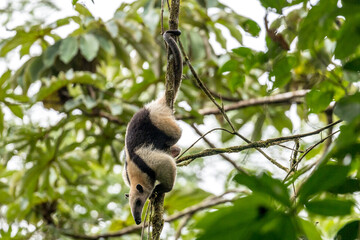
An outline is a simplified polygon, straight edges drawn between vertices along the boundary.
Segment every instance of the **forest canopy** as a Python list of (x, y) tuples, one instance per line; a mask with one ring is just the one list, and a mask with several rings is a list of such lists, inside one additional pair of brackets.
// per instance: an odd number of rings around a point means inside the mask
[[(184, 133), (180, 143), (183, 152), (177, 159), (177, 179), (174, 189), (165, 196), (163, 219), (165, 223), (160, 239), (315, 239), (360, 240), (360, 2), (356, 0), (258, 0), (265, 13), (261, 23), (241, 15), (234, 9), (217, 0), (182, 0), (179, 5), (178, 26), (182, 33), (179, 40), (184, 59), (183, 79), (174, 109)], [(140, 0), (121, 4), (112, 18), (106, 21), (94, 16), (85, 6), (99, 2), (71, 0), (75, 15), (61, 17), (50, 23), (40, 12), (49, 14), (61, 12), (56, 0), (33, 0), (29, 1), (8, 1), (1, 6), (0, 69), (0, 239), (138, 239), (150, 229), (135, 225), (125, 195), (129, 190), (122, 178), (126, 126), (134, 114), (145, 104), (164, 93), (168, 55), (161, 33), (169, 28), (170, 9), (180, 1), (164, 1)], [(247, 46), (244, 40), (263, 37), (264, 51)], [(236, 42), (236, 47), (229, 49), (229, 42)], [(19, 24), (20, 14), (24, 20)], [(61, 34), (64, 29), (69, 33)]]

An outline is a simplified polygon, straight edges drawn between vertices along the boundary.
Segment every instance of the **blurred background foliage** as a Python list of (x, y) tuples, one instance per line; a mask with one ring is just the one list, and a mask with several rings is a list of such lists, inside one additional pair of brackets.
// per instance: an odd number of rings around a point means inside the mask
[[(272, 157), (289, 168), (300, 156), (292, 160), (294, 144), (299, 143), (299, 149), (304, 158), (295, 174), (285, 179), (286, 174), (276, 169), (253, 150), (231, 156), (234, 161), (249, 171), (249, 175), (239, 174), (234, 170), (225, 171), (223, 191), (232, 190), (233, 204), (217, 206), (192, 216), (182, 234), (181, 239), (354, 239), (359, 238), (360, 144), (360, 97), (359, 91), (360, 61), (360, 2), (356, 0), (285, 1), (259, 0), (272, 17), (272, 21), (264, 18), (266, 29), (261, 29), (259, 23), (238, 14), (231, 8), (215, 0), (182, 0), (180, 17), (181, 40), (197, 73), (217, 99), (226, 106), (231, 103), (305, 89), (309, 91), (305, 97), (273, 104), (241, 108), (227, 112), (238, 132), (253, 140), (257, 140), (305, 132), (311, 126), (323, 126), (339, 119), (344, 120), (338, 136), (331, 145), (329, 140), (313, 149), (309, 148), (322, 139), (316, 138), (292, 142), (286, 145), (290, 150), (278, 146), (271, 149)], [(7, 27), (21, 14), (25, 22), (7, 30), (11, 34), (0, 41), (0, 56), (4, 71), (0, 78), (0, 234), (2, 239), (70, 239), (64, 232), (89, 235), (114, 232), (134, 224), (124, 195), (128, 190), (121, 178), (123, 160), (120, 156), (123, 148), (126, 125), (134, 113), (145, 103), (159, 96), (164, 88), (166, 52), (160, 33), (160, 1), (139, 0), (132, 3), (122, 3), (111, 20), (105, 21), (94, 17), (88, 9), (76, 1), (72, 1), (76, 14), (45, 24), (40, 10), (49, 14), (59, 10), (54, 1), (10, 1), (0, 11), (2, 24)], [(179, 168), (176, 186), (165, 201), (166, 214), (170, 215), (202, 202), (215, 193), (202, 186), (208, 177), (200, 172), (205, 168), (216, 168), (211, 163), (198, 160), (185, 167)], [(186, 66), (175, 113), (186, 124), (205, 124), (207, 131), (217, 126), (228, 127), (220, 115), (204, 116), (200, 110), (214, 107), (197, 86), (189, 70)], [(259, 37), (260, 31), (266, 31), (266, 51), (253, 50), (243, 44), (243, 36)], [(244, 144), (239, 139), (223, 131), (211, 139), (220, 147)], [(164, 232), (164, 239), (172, 239), (181, 221), (176, 219)], [(46, 110), (57, 116), (45, 123), (34, 120), (34, 114), (38, 119)], [(20, 67), (12, 69), (10, 63), (15, 54), (23, 61)], [(56, 30), (72, 25), (72, 32), (63, 38)], [(238, 48), (228, 50), (228, 39), (225, 33), (238, 43)], [(139, 239), (138, 231), (123, 239)], [(193, 153), (205, 148), (195, 146), (189, 153)], [(164, 23), (167, 30), (167, 11), (164, 12)], [(294, 108), (296, 121), (288, 112)], [(260, 164), (251, 164), (260, 158)]]

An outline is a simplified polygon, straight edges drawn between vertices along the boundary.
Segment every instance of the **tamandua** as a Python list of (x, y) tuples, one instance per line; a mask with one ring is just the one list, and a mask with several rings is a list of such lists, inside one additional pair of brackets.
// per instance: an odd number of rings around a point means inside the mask
[[(130, 192), (128, 196), (132, 214), (136, 224), (140, 224), (143, 208), (146, 201), (153, 193), (162, 193), (171, 191), (173, 187), (176, 175), (176, 166), (174, 158), (180, 153), (180, 148), (175, 146), (181, 135), (181, 129), (176, 122), (171, 108), (167, 106), (166, 101), (164, 96), (147, 104), (135, 114), (129, 123), (126, 131), (125, 142), (125, 165), (123, 173), (123, 178), (130, 188)], [(164, 33), (163, 37), (167, 44), (174, 58), (175, 82), (175, 97), (179, 88), (182, 75), (182, 59), (180, 51), (176, 42), (170, 35), (180, 36), (181, 32), (177, 30), (169, 30)], [(160, 182), (154, 187), (156, 181)]]

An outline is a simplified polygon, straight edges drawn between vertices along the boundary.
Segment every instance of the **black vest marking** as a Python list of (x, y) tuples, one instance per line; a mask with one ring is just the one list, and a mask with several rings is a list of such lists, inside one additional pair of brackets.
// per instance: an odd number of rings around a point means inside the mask
[(145, 172), (154, 182), (156, 178), (156, 173), (145, 163), (143, 159), (138, 156), (135, 152), (138, 148), (142, 147), (151, 146), (155, 149), (166, 151), (170, 148), (169, 144), (175, 140), (166, 134), (155, 126), (151, 121), (149, 112), (147, 109), (143, 108), (133, 116), (128, 126), (126, 140), (126, 144), (128, 151), (130, 159), (139, 167), (141, 171)]
[(156, 179), (156, 175), (155, 171), (148, 166), (144, 161), (142, 158), (141, 158), (136, 154), (135, 153), (133, 158), (130, 159), (139, 167), (139, 168), (141, 171), (147, 174), (152, 182), (153, 183), (154, 183)]
[(125, 159), (125, 165), (126, 177), (129, 184), (130, 186), (131, 184), (130, 179), (128, 173), (128, 168), (127, 170), (128, 165), (127, 167), (127, 162)]
[(150, 118), (150, 114), (148, 110), (143, 108), (139, 112), (135, 114), (130, 122), (127, 130), (126, 145), (127, 145), (130, 157), (136, 150), (138, 148), (142, 146), (148, 146), (152, 145), (156, 149), (167, 151), (170, 147), (169, 143), (174, 142), (174, 139), (159, 129), (151, 122)]

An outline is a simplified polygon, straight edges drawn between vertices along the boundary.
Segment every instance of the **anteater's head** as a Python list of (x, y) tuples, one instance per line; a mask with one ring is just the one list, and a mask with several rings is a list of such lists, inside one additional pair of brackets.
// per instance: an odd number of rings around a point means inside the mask
[(151, 193), (152, 189), (146, 187), (140, 184), (131, 184), (130, 191), (129, 196), (128, 194), (129, 202), (130, 206), (133, 217), (137, 225), (141, 224), (142, 219), (141, 218), (144, 205)]

